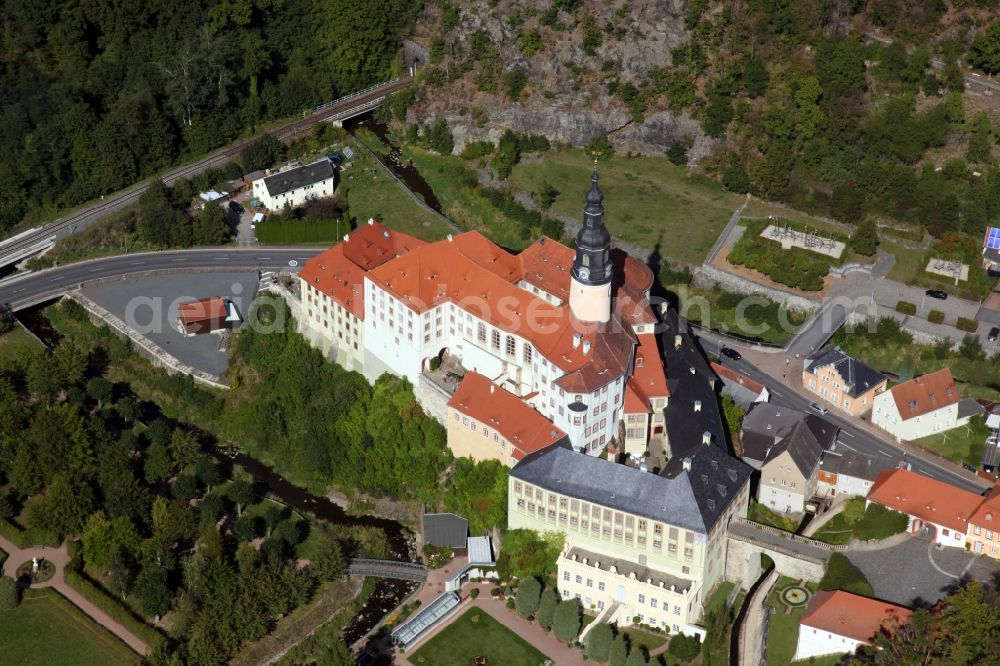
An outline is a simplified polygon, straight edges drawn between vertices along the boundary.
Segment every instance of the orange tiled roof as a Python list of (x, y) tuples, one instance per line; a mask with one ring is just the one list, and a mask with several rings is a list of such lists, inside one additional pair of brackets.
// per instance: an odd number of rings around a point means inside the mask
[(634, 381), (636, 389), (649, 408), (651, 399), (655, 397), (668, 397), (670, 393), (655, 335), (651, 333), (637, 335), (639, 345), (635, 353), (633, 375), (630, 381)]
[(976, 510), (969, 519), (969, 522), (994, 531), (1000, 531), (1000, 527), (996, 527), (1000, 522), (1000, 484), (993, 486), (986, 495), (986, 499)]
[(388, 261), (404, 254), (424, 244), (421, 240), (410, 235), (386, 228), (381, 222), (373, 221), (359, 227), (348, 235), (347, 240), (339, 243), (304, 263), (300, 277), (338, 303), (360, 319), (364, 320), (364, 298), (363, 279), (366, 272)]
[(883, 624), (894, 621), (903, 624), (908, 623), (912, 614), (911, 610), (901, 606), (839, 590), (832, 591), (819, 591), (814, 594), (800, 620), (801, 625), (844, 636), (867, 643), (879, 632)]
[(517, 459), (546, 447), (564, 438), (566, 434), (516, 395), (494, 384), (483, 375), (470, 371), (465, 376), (454, 394), (448, 402), (449, 406), (497, 431), (516, 448), (511, 454)]
[(306, 262), (299, 277), (338, 303), (359, 319), (364, 320), (364, 296), (363, 279), (366, 272), (353, 262), (345, 259), (344, 252), (346, 243), (339, 243)]
[(758, 394), (762, 393), (765, 387), (760, 383), (743, 374), (717, 363), (713, 362), (710, 365), (714, 372), (720, 377), (731, 382), (734, 382), (745, 387), (753, 392)]
[(380, 222), (374, 221), (368, 224), (362, 225), (348, 235), (348, 239), (344, 243), (344, 256), (363, 270), (368, 271), (417, 247), (424, 244), (422, 240), (404, 233), (389, 229)]
[(867, 499), (911, 516), (956, 530), (966, 534), (968, 520), (982, 503), (984, 497), (935, 479), (904, 469), (882, 470), (868, 494)]
[(634, 377), (630, 377), (625, 386), (624, 402), (623, 413), (632, 414), (640, 413), (649, 414), (649, 405), (647, 401), (636, 388)]
[(225, 304), (225, 300), (220, 297), (212, 297), (183, 303), (178, 306), (179, 317), (184, 325), (200, 321), (223, 318), (227, 316), (227, 309)]
[(571, 278), (570, 271), (575, 255), (574, 250), (558, 242), (543, 236), (537, 241), (517, 254), (522, 268), (522, 278), (527, 282), (555, 295), (564, 301), (568, 301)]
[(907, 420), (942, 408), (958, 402), (960, 398), (958, 389), (951, 374), (950, 369), (946, 367), (932, 373), (918, 377), (895, 386), (890, 390), (897, 408), (902, 419)]

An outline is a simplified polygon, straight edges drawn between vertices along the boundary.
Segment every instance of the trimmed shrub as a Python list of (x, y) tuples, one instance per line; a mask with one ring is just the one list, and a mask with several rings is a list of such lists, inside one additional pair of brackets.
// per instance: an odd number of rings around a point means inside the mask
[(939, 324), (943, 323), (945, 316), (943, 312), (935, 310), (931, 310), (928, 314), (928, 321), (932, 323)]
[(915, 315), (917, 311), (917, 308), (915, 304), (905, 301), (899, 300), (896, 306), (896, 311), (908, 315)]
[(688, 636), (684, 634), (676, 634), (671, 639), (668, 649), (668, 653), (683, 662), (689, 662), (696, 658), (700, 652), (701, 645), (696, 636)]
[(19, 603), (20, 597), (16, 582), (10, 576), (3, 576), (0, 580), (0, 611), (13, 610)]
[(577, 638), (581, 627), (580, 608), (578, 602), (574, 599), (568, 599), (561, 602), (556, 608), (553, 623), (553, 628), (556, 638), (562, 641), (571, 641)]
[(605, 662), (609, 659), (612, 642), (614, 637), (610, 626), (602, 623), (590, 630), (587, 640), (586, 655), (587, 659), (599, 662)]
[(480, 593), (480, 589), (477, 587), (470, 589), (470, 598), (474, 600), (475, 599), (477, 599)]
[(536, 619), (541, 627), (547, 632), (551, 629), (554, 618), (555, 612), (559, 602), (558, 596), (553, 588), (546, 588), (542, 594), (536, 615)]
[(541, 586), (537, 579), (530, 577), (520, 581), (517, 588), (515, 600), (517, 612), (522, 617), (526, 618), (532, 615), (538, 610), (541, 593)]
[(963, 331), (973, 333), (977, 331), (978, 327), (978, 322), (964, 317), (958, 317), (956, 323), (956, 328)]

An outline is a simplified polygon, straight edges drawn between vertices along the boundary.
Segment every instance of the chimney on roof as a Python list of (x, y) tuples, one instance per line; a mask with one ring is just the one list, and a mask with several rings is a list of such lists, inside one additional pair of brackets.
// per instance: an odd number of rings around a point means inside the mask
[(453, 242), (453, 236), (450, 232), (447, 236), (448, 243), (449, 242)]
[(343, 237), (343, 241), (347, 242), (348, 240), (349, 242), (349, 235), (347, 234), (346, 233)]
[(692, 375), (696, 374), (696, 370), (692, 365), (689, 369), (691, 375), (692, 373)]
[(693, 404), (693, 411), (696, 413), (700, 412), (702, 408), (702, 404), (701, 400), (695, 400)]
[(702, 436), (702, 443), (706, 445), (710, 444), (711, 443), (712, 435), (710, 431), (705, 431)]
[(692, 465), (692, 459), (689, 457), (684, 457), (682, 461), (682, 467), (684, 471), (690, 472)]
[(588, 340), (584, 340), (583, 343), (583, 354), (585, 355), (589, 353), (591, 346), (591, 342)]
[(492, 395), (495, 391), (495, 385), (491, 384), (490, 388), (490, 392)]
[(388, 230), (383, 230), (383, 236), (386, 238), (390, 237), (388, 236), (390, 235)]
[(674, 336), (674, 345), (675, 349), (679, 349), (681, 347), (682, 343), (682, 337), (679, 333)]
[(572, 340), (572, 346), (574, 350), (579, 347), (582, 337), (581, 333), (574, 333)]
[(367, 222), (369, 226), (374, 224), (374, 220), (373, 218), (369, 218)]

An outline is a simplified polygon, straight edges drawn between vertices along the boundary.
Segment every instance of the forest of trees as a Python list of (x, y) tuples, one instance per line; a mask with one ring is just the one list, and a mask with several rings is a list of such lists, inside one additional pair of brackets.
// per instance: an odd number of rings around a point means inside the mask
[(269, 0), (246, 0), (115, 3), (68, 0), (53, 2), (11, 0), (0, 15), (0, 232), (30, 213), (47, 207), (72, 205), (131, 184), (182, 158), (199, 154), (252, 131), (262, 121), (296, 114), (317, 104), (387, 79), (393, 72), (401, 39), (410, 33), (419, 4), (401, 0), (285, 0), (277, 5)]
[[(319, 584), (341, 577), (343, 569), (342, 547), (353, 548), (320, 524), (306, 523), (280, 506), (266, 502), (250, 478), (206, 453), (201, 432), (158, 416), (148, 416), (151, 406), (140, 401), (126, 384), (114, 383), (106, 377), (109, 361), (125, 353), (123, 344), (107, 332), (102, 344), (86, 349), (65, 337), (51, 352), (41, 349), (19, 358), (4, 357), (0, 363), (0, 515), (5, 533), (21, 528), (29, 530), (28, 543), (58, 543), (65, 537), (80, 537), (66, 581), (92, 591), (103, 589), (99, 603), (116, 617), (136, 615), (149, 622), (170, 614), (166, 641), (148, 626), (143, 636), (156, 648), (152, 663), (221, 664), (238, 649), (270, 632), (275, 620), (311, 598)], [(311, 534), (319, 554), (304, 571), (297, 566), (296, 546)], [(87, 321), (81, 307), (63, 306), (68, 316)], [(259, 549), (249, 543), (262, 538)]]

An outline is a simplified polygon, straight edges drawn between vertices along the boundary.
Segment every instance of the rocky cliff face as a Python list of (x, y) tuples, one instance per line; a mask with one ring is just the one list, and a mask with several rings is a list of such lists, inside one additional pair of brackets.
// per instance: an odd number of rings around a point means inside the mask
[[(557, 2), (574, 10), (551, 12), (549, 2), (536, 9), (526, 8), (523, 2), (478, 0), (462, 4), (457, 20), (438, 4), (427, 7), (418, 23), (414, 40), (433, 54), (432, 75), (425, 79), (407, 119), (423, 123), (443, 115), (454, 133), (457, 152), (473, 140), (497, 140), (505, 130), (544, 134), (552, 141), (581, 146), (599, 134), (607, 134), (618, 153), (661, 154), (677, 140), (690, 144), (689, 158), (694, 162), (711, 152), (715, 140), (705, 136), (696, 121), (685, 115), (676, 116), (666, 109), (665, 98), (651, 98), (639, 123), (617, 95), (609, 92), (609, 82), (631, 83), (640, 88), (656, 70), (670, 70), (673, 50), (687, 43), (683, 0), (636, 0)], [(505, 87), (505, 76), (514, 70), (526, 73), (526, 85), (518, 101), (512, 101)], [(590, 55), (584, 47), (588, 27), (591, 35)]]

